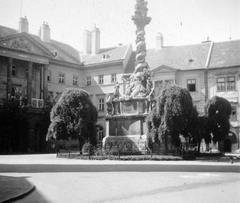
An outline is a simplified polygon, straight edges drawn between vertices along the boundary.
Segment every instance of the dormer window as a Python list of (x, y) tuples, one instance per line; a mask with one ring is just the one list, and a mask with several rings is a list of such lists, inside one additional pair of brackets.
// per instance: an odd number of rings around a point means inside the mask
[(53, 56), (56, 57), (58, 56), (58, 52), (56, 50), (53, 52)]
[(111, 56), (107, 54), (103, 54), (102, 57), (103, 60), (109, 58)]

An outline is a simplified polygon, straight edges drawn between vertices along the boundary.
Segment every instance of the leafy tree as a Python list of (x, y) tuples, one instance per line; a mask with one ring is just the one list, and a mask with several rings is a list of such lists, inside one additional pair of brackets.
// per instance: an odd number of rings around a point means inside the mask
[(168, 85), (162, 90), (157, 100), (157, 103), (155, 109), (149, 115), (147, 119), (148, 129), (153, 130), (157, 129), (158, 133), (158, 139), (165, 144), (165, 149), (168, 154), (168, 143), (170, 143), (176, 147), (180, 147), (180, 140), (179, 135), (181, 134), (185, 137), (189, 137), (194, 138), (198, 136), (196, 129), (198, 129), (198, 114), (196, 109), (193, 105), (192, 99), (190, 94), (188, 90), (184, 88), (180, 87), (176, 85)]
[[(40, 125), (41, 135), (47, 135), (49, 126), (51, 122), (50, 119), (50, 114), (51, 110), (53, 107), (53, 103), (48, 100), (45, 100), (44, 108), (42, 110), (41, 114), (38, 115), (39, 120), (38, 121), (39, 127)], [(49, 150), (50, 148), (48, 147), (51, 147), (46, 145), (50, 144), (46, 142), (46, 139), (45, 139), (41, 141), (42, 143), (42, 145), (40, 149), (41, 152), (45, 152)]]
[(229, 102), (225, 99), (221, 97), (215, 96), (214, 97), (207, 101), (205, 107), (205, 113), (208, 120), (208, 124), (206, 130), (207, 128), (208, 132), (209, 133), (203, 134), (203, 138), (205, 139), (206, 143), (210, 143), (212, 140), (215, 144), (217, 142), (221, 142), (228, 135), (230, 128), (229, 117), (231, 114), (231, 106)]
[(73, 139), (78, 139), (79, 143), (80, 153), (83, 143), (87, 141), (92, 144), (96, 143), (95, 127), (97, 120), (98, 115), (96, 107), (94, 106), (89, 98), (89, 94), (85, 91), (79, 88), (70, 88), (63, 92), (60, 98), (51, 111), (51, 123), (48, 130), (47, 139), (54, 138), (58, 140), (67, 140), (71, 137)]
[(158, 138), (158, 129), (161, 122), (161, 119), (158, 112), (156, 107), (154, 107), (148, 115), (146, 119), (147, 126), (148, 130), (146, 143), (147, 147), (151, 153), (154, 151), (154, 144), (157, 144), (159, 147), (160, 142)]

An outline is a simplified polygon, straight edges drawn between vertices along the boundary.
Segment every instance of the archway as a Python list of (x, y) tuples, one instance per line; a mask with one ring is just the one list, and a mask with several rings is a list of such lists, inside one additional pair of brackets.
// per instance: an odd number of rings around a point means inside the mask
[(230, 139), (225, 139), (224, 142), (224, 152), (231, 152), (231, 147), (232, 143)]

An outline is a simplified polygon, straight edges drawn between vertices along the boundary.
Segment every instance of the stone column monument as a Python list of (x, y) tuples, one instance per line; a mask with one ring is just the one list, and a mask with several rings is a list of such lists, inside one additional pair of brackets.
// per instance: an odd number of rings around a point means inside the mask
[(136, 27), (136, 55), (134, 72), (130, 75), (123, 77), (125, 94), (121, 96), (119, 94), (119, 86), (116, 82), (114, 96), (109, 95), (107, 102), (107, 116), (105, 117), (106, 123), (106, 136), (103, 140), (103, 145), (118, 145), (121, 151), (127, 154), (131, 154), (146, 153), (146, 140), (147, 128), (145, 119), (152, 107), (152, 102), (154, 97), (153, 84), (151, 78), (151, 73), (148, 64), (145, 60), (146, 54), (145, 32), (144, 27), (151, 22), (151, 18), (147, 16), (147, 2), (144, 0), (137, 0), (135, 7), (135, 15), (131, 17)]

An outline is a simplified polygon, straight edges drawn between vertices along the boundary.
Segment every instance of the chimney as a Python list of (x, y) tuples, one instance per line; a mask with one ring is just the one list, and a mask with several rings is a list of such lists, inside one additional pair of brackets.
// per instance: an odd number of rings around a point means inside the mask
[(41, 39), (46, 42), (50, 42), (50, 28), (47, 22), (45, 23), (44, 21), (43, 24), (41, 27)]
[(41, 39), (41, 25), (38, 31), (38, 35)]
[(90, 31), (86, 30), (85, 30), (83, 34), (83, 54), (86, 55), (91, 53), (92, 49), (92, 33)]
[(156, 40), (156, 49), (159, 50), (163, 48), (163, 38), (162, 33), (157, 33)]
[(100, 50), (100, 31), (96, 26), (94, 23), (94, 27), (92, 31), (92, 55), (96, 55)]
[(29, 24), (27, 19), (26, 16), (24, 18), (20, 18), (19, 25), (19, 33), (25, 32), (28, 33), (28, 26)]

